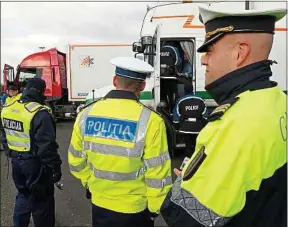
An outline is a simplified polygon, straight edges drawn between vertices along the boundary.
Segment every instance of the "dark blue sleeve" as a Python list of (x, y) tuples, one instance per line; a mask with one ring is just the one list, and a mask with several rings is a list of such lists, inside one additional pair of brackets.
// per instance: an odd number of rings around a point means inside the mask
[(6, 151), (7, 152), (9, 148), (8, 147), (7, 141), (4, 129), (2, 124), (2, 120), (0, 120), (0, 127), (1, 141), (0, 141), (2, 144), (6, 155), (7, 155)]
[(31, 130), (33, 146), (36, 152), (35, 152), (43, 164), (49, 167), (54, 170), (60, 170), (62, 162), (59, 154), (58, 153), (58, 145), (56, 141), (56, 128), (55, 123), (53, 118), (49, 112), (45, 110), (42, 110), (36, 113), (32, 121)]
[(173, 110), (173, 123), (179, 123), (180, 121), (179, 105), (179, 103), (180, 99), (179, 99), (176, 104)]

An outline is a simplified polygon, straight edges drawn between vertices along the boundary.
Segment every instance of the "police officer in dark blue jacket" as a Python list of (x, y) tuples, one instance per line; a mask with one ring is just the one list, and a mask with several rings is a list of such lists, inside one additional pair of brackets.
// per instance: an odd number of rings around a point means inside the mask
[(18, 192), (16, 199), (13, 220), (15, 227), (28, 227), (30, 220), (31, 213), (36, 227), (55, 227), (55, 221), (54, 183), (59, 182), (61, 178), (61, 166), (62, 162), (58, 152), (58, 145), (56, 141), (56, 129), (54, 120), (48, 108), (44, 104), (45, 97), (44, 94), (46, 87), (45, 81), (39, 78), (33, 78), (28, 81), (22, 96), (20, 100), (4, 106), (1, 115), (1, 127), (3, 135), (2, 140), (6, 154), (12, 158), (12, 176)]
[(185, 96), (184, 96), (177, 100), (175, 107), (173, 111), (173, 123), (176, 124), (176, 128), (178, 128), (178, 132), (182, 134), (185, 144), (185, 152), (188, 157), (191, 157), (194, 151), (197, 136), (202, 129), (206, 125), (207, 108), (205, 103), (203, 99), (195, 95), (193, 89), (193, 85), (185, 84), (184, 88), (185, 92)]

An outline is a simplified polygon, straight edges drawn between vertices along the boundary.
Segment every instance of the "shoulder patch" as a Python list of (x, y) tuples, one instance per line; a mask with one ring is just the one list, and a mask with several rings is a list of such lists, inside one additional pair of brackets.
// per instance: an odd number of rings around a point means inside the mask
[(183, 176), (183, 181), (187, 181), (191, 179), (200, 167), (205, 160), (207, 156), (205, 152), (205, 148), (206, 147), (202, 146), (199, 151), (189, 164), (186, 169)]
[(235, 104), (239, 99), (239, 97), (235, 97), (235, 98), (229, 100), (224, 103), (216, 108), (212, 113), (208, 116), (207, 121), (210, 122), (220, 119), (231, 106)]
[(31, 102), (27, 103), (24, 105), (25, 109), (31, 113), (36, 111), (43, 107), (44, 106), (40, 104), (35, 102)]

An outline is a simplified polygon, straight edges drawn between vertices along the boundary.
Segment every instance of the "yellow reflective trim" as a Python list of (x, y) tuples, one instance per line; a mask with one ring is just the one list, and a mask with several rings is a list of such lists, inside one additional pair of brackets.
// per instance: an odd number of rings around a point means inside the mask
[(26, 151), (30, 150), (30, 143), (20, 142), (16, 141), (12, 141), (8, 139), (7, 138), (7, 143), (10, 149), (18, 151)]

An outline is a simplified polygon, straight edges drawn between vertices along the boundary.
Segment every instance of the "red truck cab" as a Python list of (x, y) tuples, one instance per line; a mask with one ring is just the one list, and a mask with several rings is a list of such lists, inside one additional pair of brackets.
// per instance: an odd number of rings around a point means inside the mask
[(76, 114), (76, 108), (75, 104), (68, 101), (68, 96), (66, 58), (66, 54), (59, 51), (55, 48), (53, 48), (46, 51), (35, 53), (30, 55), (23, 59), (21, 63), (17, 66), (16, 76), (14, 73), (14, 68), (6, 63), (4, 66), (3, 74), (4, 78), (4, 90), (6, 90), (8, 85), (12, 84), (16, 85), (19, 90), (22, 86), (20, 86), (29, 80), (29, 79), (37, 77), (42, 78), (46, 83), (46, 88), (45, 92), (46, 100), (46, 104), (51, 107), (55, 118), (66, 119), (75, 118)]
[(47, 97), (47, 101), (52, 101), (61, 99), (67, 89), (66, 59), (66, 55), (55, 48), (53, 48), (46, 51), (35, 53), (30, 55), (23, 59), (21, 63), (18, 65), (16, 74), (14, 77), (14, 68), (6, 64), (5, 64), (3, 73), (4, 79), (4, 89), (8, 88), (7, 87), (8, 83), (13, 83), (19, 87), (20, 87), (21, 83), (35, 77), (39, 77), (46, 81), (46, 85), (45, 96)]

